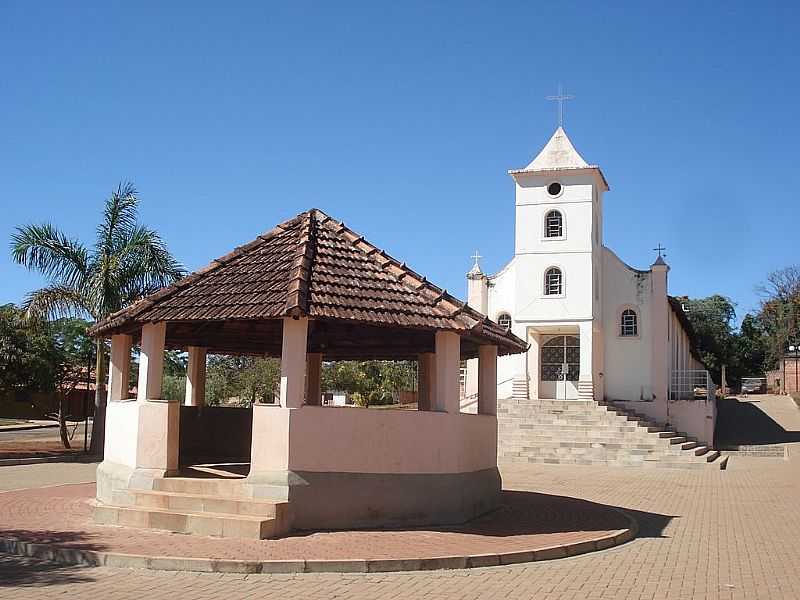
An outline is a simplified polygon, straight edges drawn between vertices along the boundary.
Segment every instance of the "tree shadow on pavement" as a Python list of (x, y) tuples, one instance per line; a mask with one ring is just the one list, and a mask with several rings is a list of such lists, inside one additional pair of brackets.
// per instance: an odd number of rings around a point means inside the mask
[(534, 492), (503, 490), (501, 498), (501, 506), (496, 510), (462, 525), (441, 528), (440, 530), (496, 536), (527, 535), (531, 534), (605, 531), (630, 528), (629, 516), (638, 522), (640, 530), (638, 537), (663, 537), (662, 532), (674, 517), (602, 504), (578, 498)]
[(720, 448), (730, 448), (742, 445), (764, 445), (800, 442), (800, 431), (788, 431), (752, 402), (742, 401), (736, 398), (720, 398), (717, 404), (718, 413), (715, 434), (715, 445)]
[(50, 586), (92, 582), (95, 579), (88, 575), (88, 567), (74, 566), (67, 566), (39, 559), (5, 554), (0, 553), (0, 590), (4, 587), (45, 587)]
[[(391, 529), (398, 531), (442, 532), (492, 537), (507, 537), (543, 534), (570, 534), (578, 532), (605, 532), (630, 528), (630, 517), (640, 525), (637, 537), (664, 537), (663, 532), (673, 516), (634, 510), (602, 504), (578, 498), (526, 491), (503, 490), (500, 505), (494, 510), (463, 524), (444, 526), (400, 527)], [(316, 531), (295, 531), (292, 536), (312, 535)], [(380, 531), (374, 528), (366, 531)]]
[[(94, 580), (84, 574), (87, 567), (78, 565), (65, 565), (40, 558), (26, 557), (0, 552), (0, 587), (31, 586), (43, 586), (68, 583), (80, 583)], [(90, 536), (83, 532), (9, 529), (0, 529), (0, 540), (16, 540), (30, 543), (41, 544), (68, 551), (101, 551), (105, 549), (103, 545), (91, 542)]]

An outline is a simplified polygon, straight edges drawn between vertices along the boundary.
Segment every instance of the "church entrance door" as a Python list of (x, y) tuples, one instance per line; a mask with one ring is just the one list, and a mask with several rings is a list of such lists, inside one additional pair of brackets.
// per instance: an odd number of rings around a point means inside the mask
[(539, 393), (540, 398), (562, 400), (578, 398), (577, 382), (579, 378), (580, 356), (580, 337), (568, 335), (552, 336), (552, 337), (543, 343), (541, 350)]

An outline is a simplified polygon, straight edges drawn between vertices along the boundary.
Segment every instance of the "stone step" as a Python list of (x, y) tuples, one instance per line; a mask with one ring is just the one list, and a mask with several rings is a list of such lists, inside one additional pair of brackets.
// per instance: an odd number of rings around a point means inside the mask
[(562, 420), (545, 420), (525, 418), (517, 419), (498, 419), (498, 426), (531, 428), (542, 427), (542, 428), (551, 427), (555, 428), (560, 427), (566, 427), (585, 428), (589, 427), (620, 428), (631, 431), (641, 430), (646, 431), (648, 426), (641, 426), (635, 423), (611, 421), (591, 421), (566, 419)]
[(499, 423), (498, 430), (510, 433), (518, 432), (527, 433), (538, 433), (543, 434), (555, 432), (563, 432), (567, 433), (571, 432), (580, 433), (595, 431), (601, 431), (617, 435), (643, 435), (650, 438), (650, 435), (645, 428), (631, 427), (616, 425), (606, 425), (600, 424), (596, 425), (582, 424), (541, 424), (521, 423), (517, 424)]
[(583, 454), (606, 455), (623, 455), (640, 456), (663, 457), (671, 460), (677, 458), (685, 458), (693, 461), (698, 459), (698, 456), (688, 453), (678, 451), (670, 452), (671, 451), (663, 452), (657, 449), (649, 448), (612, 448), (600, 446), (592, 447), (562, 446), (560, 447), (527, 446), (517, 449), (507, 449), (502, 452), (506, 455), (574, 455)]
[(244, 492), (244, 478), (204, 478), (182, 477), (163, 477), (154, 479), (153, 486), (154, 491), (172, 492), (208, 496), (231, 498), (246, 498), (247, 496)]
[[(134, 506), (145, 508), (152, 508), (176, 511), (190, 511), (194, 513), (209, 513), (242, 515), (285, 520), (288, 516), (289, 503), (258, 499), (215, 496), (211, 496), (167, 491), (133, 490), (128, 490), (125, 495), (132, 495), (134, 499)], [(121, 501), (114, 504), (122, 504)]]
[(537, 400), (502, 402), (498, 412), (499, 452), (500, 459), (515, 462), (532, 462), (576, 464), (652, 465), (686, 467), (701, 467), (716, 458), (707, 459), (708, 449), (687, 435), (651, 421), (648, 417), (630, 410), (583, 399), (564, 401)]
[(601, 415), (594, 416), (584, 415), (577, 416), (558, 414), (548, 414), (526, 413), (521, 412), (519, 413), (508, 413), (498, 416), (498, 421), (504, 421), (515, 422), (525, 420), (543, 423), (573, 422), (598, 423), (609, 423), (626, 424), (632, 426), (636, 426), (643, 421), (634, 421), (620, 417)]
[(205, 512), (179, 511), (147, 507), (121, 507), (98, 504), (94, 507), (95, 523), (136, 528), (154, 529), (180, 533), (230, 538), (261, 539), (274, 538), (287, 532), (280, 530), (277, 519), (258, 516)]
[(519, 428), (524, 429), (560, 429), (564, 428), (583, 429), (595, 428), (612, 429), (616, 429), (622, 431), (639, 431), (647, 433), (647, 427), (638, 425), (633, 423), (619, 422), (592, 422), (572, 420), (556, 421), (541, 421), (530, 419), (519, 419), (515, 420), (498, 420), (498, 426), (507, 429)]
[(643, 423), (649, 420), (643, 417), (616, 414), (604, 411), (596, 413), (545, 412), (533, 409), (527, 410), (516, 410), (498, 411), (498, 419), (523, 418), (549, 419), (576, 420), (580, 419), (590, 421), (604, 420), (605, 421), (614, 421), (634, 423)]
[(650, 435), (633, 433), (622, 434), (600, 430), (588, 431), (567, 431), (563, 432), (553, 431), (544, 432), (534, 431), (508, 431), (500, 433), (503, 443), (514, 443), (520, 441), (534, 440), (576, 442), (596, 441), (601, 442), (641, 444), (648, 443), (664, 447), (670, 447), (672, 438), (661, 438)]
[(709, 467), (703, 462), (661, 461), (653, 461), (633, 460), (570, 458), (545, 458), (510, 457), (501, 459), (500, 464), (510, 464), (529, 463), (558, 465), (562, 464), (579, 465), (599, 465), (621, 467), (648, 468), (700, 469), (705, 469)]

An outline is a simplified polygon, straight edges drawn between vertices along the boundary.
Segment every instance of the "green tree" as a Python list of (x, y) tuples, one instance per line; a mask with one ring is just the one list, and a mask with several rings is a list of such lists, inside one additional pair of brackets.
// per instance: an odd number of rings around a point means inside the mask
[(322, 385), (324, 390), (333, 391), (343, 391), (352, 395), (357, 405), (367, 407), (371, 405), (384, 405), (394, 403), (397, 391), (413, 389), (416, 373), (413, 363), (406, 361), (339, 361), (324, 364), (322, 372)]
[(54, 348), (52, 336), (38, 322), (26, 320), (24, 311), (11, 304), (0, 306), (0, 392), (10, 393), (23, 390), (28, 391), (50, 391), (53, 387), (54, 375), (51, 358)]
[(713, 295), (706, 298), (684, 300), (686, 314), (695, 332), (695, 341), (699, 354), (715, 381), (720, 382), (721, 366), (726, 365), (732, 377), (736, 377), (736, 369), (738, 362), (736, 355), (737, 342), (734, 324), (736, 316), (734, 304), (726, 297), (719, 295)]
[(94, 341), (86, 334), (89, 323), (81, 319), (71, 318), (62, 318), (45, 325), (52, 338), (52, 352), (48, 357), (54, 377), (53, 386), (58, 398), (56, 418), (59, 424), (61, 441), (65, 448), (71, 448), (66, 424), (67, 410), (67, 401), (72, 391), (86, 379), (86, 370), (94, 355)]
[(737, 339), (737, 346), (736, 351), (740, 375), (743, 377), (760, 375), (771, 368), (768, 363), (769, 345), (769, 338), (758, 315), (747, 314), (743, 319)]
[[(11, 254), (16, 262), (43, 275), (50, 282), (47, 286), (30, 294), (24, 303), (28, 317), (43, 317), (86, 316), (98, 321), (183, 276), (185, 270), (171, 255), (157, 232), (138, 223), (138, 196), (133, 184), (127, 183), (119, 186), (106, 201), (94, 244), (89, 248), (76, 239), (70, 237), (51, 224), (19, 226), (11, 239)], [(96, 339), (96, 383), (95, 412), (90, 451), (100, 456), (104, 445), (106, 396), (105, 389), (107, 349), (102, 339)]]
[(62, 442), (66, 448), (70, 447), (66, 424), (66, 411), (67, 401), (72, 391), (86, 380), (86, 371), (92, 360), (94, 351), (94, 342), (86, 334), (88, 323), (82, 319), (64, 318), (51, 322), (27, 319), (24, 311), (12, 305), (0, 306), (0, 391), (11, 392), (23, 391), (36, 392), (49, 392), (55, 395), (57, 401), (55, 414), (50, 413), (52, 406), (39, 406), (43, 412), (58, 421)]
[(237, 404), (244, 406), (257, 402), (274, 402), (277, 391), (280, 377), (280, 363), (277, 359), (258, 357), (242, 356), (210, 355), (208, 359), (206, 386), (206, 400), (209, 405), (218, 405), (224, 402), (236, 399)]
[(800, 266), (791, 266), (773, 272), (768, 275), (765, 282), (756, 289), (763, 295), (760, 310), (757, 316), (767, 341), (765, 364), (766, 371), (776, 368), (790, 344), (800, 343)]

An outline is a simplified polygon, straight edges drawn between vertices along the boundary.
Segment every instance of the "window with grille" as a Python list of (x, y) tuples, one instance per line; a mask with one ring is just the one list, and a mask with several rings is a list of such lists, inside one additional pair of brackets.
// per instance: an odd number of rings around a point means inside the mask
[(508, 330), (511, 328), (512, 322), (511, 316), (507, 313), (501, 313), (497, 318), (497, 323), (502, 327)]
[(638, 320), (636, 312), (631, 309), (625, 309), (621, 314), (620, 331), (620, 335), (624, 337), (631, 336), (638, 336)]
[(545, 217), (545, 237), (549, 238), (556, 237), (563, 237), (563, 218), (561, 213), (556, 210), (550, 210)]
[(553, 267), (546, 271), (545, 276), (544, 295), (561, 295), (563, 292), (563, 279), (561, 270), (559, 268)]

